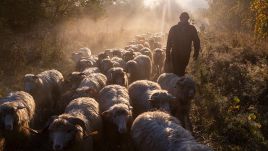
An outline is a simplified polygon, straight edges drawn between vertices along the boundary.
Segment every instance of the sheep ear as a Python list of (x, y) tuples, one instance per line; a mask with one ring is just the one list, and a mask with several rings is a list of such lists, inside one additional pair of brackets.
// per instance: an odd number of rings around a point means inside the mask
[(108, 110), (103, 112), (100, 114), (104, 117), (109, 117), (111, 115), (110, 110)]
[(39, 134), (39, 131), (33, 129), (29, 127), (25, 127), (23, 128), (28, 129), (29, 132), (34, 135)]
[(16, 107), (15, 108), (16, 111), (26, 108), (25, 106), (21, 105), (20, 105)]
[(91, 89), (88, 87), (80, 87), (82, 88), (78, 88), (77, 87), (76, 92), (82, 92), (89, 91)]
[(86, 126), (85, 122), (81, 119), (79, 118), (73, 117), (69, 119), (69, 122), (73, 124), (73, 125), (77, 125), (81, 126), (85, 133), (87, 129)]
[(73, 51), (72, 55), (78, 55), (80, 53), (74, 52)]
[(87, 91), (88, 93), (94, 96), (98, 93), (97, 92), (95, 89), (92, 88), (89, 88)]
[(156, 98), (158, 98), (160, 94), (158, 93), (154, 93), (149, 100), (150, 101), (154, 101), (158, 99)]
[(58, 116), (54, 116), (50, 117), (50, 118), (42, 129), (37, 132), (39, 133), (43, 133), (47, 131), (50, 125), (54, 120), (58, 118)]
[(170, 99), (170, 101), (176, 101), (177, 98), (174, 96), (170, 94), (168, 95)]
[(124, 68), (123, 71), (127, 74), (128, 73), (128, 69), (126, 68)]
[(99, 132), (97, 131), (95, 131), (88, 134), (90, 136), (94, 136), (99, 134)]
[(39, 80), (39, 77), (37, 75), (33, 75), (32, 78), (35, 80)]
[(151, 103), (157, 102), (156, 101), (156, 100), (152, 98), (147, 100)]
[(82, 77), (85, 77), (86, 75), (86, 74), (82, 72), (81, 71), (78, 75)]
[(97, 135), (98, 135), (98, 131), (93, 131), (95, 132), (92, 132), (88, 134), (84, 135), (83, 139), (85, 140), (86, 139), (89, 137), (93, 137)]

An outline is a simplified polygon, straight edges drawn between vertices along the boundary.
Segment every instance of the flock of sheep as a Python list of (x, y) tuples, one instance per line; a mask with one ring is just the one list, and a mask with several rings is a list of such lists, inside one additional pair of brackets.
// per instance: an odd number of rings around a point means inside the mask
[(191, 105), (191, 101), (195, 94), (195, 82), (188, 76), (180, 77), (171, 73), (163, 73), (163, 68), (165, 60), (165, 50), (161, 48), (161, 41), (163, 37), (159, 35), (152, 34), (148, 35), (136, 36), (135, 40), (123, 49), (112, 49), (106, 50), (97, 55), (92, 55), (89, 48), (82, 48), (72, 54), (72, 59), (76, 65), (76, 69), (65, 78), (58, 70), (50, 70), (37, 74), (26, 74), (24, 77), (24, 91), (11, 92), (8, 96), (0, 99), (0, 130), (2, 150), (10, 151), (49, 150), (81, 151), (100, 150), (129, 150), (121, 148), (128, 143), (132, 144), (137, 151), (210, 151), (210, 148), (197, 142), (191, 134), (192, 128), (189, 116)]

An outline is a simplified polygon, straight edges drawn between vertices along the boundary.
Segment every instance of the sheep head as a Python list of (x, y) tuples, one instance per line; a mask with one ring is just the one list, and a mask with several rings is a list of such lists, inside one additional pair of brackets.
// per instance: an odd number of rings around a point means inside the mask
[(117, 126), (118, 132), (121, 134), (126, 133), (128, 130), (127, 126), (128, 122), (132, 119), (132, 107), (125, 104), (118, 104), (111, 107), (107, 110), (102, 113), (102, 117), (106, 120), (112, 123)]
[(153, 93), (148, 101), (150, 102), (151, 106), (155, 109), (161, 110), (167, 112), (171, 113), (171, 105), (176, 99), (176, 97), (175, 97), (167, 92), (167, 91), (164, 90), (160, 91), (159, 90), (154, 92)]
[(26, 74), (24, 77), (24, 88), (26, 92), (31, 93), (36, 89), (38, 89), (43, 83), (42, 79), (39, 77), (35, 75), (31, 74)]
[(12, 131), (16, 129), (20, 126), (22, 125), (22, 123), (27, 121), (27, 116), (20, 116), (20, 112), (22, 112), (22, 110), (26, 108), (24, 105), (20, 105), (16, 103), (10, 102), (5, 102), (7, 103), (3, 103), (0, 107), (0, 112), (1, 124), (4, 129), (10, 131)]
[[(195, 83), (191, 78), (187, 77), (183, 76), (185, 77), (180, 77), (180, 78), (177, 82), (175, 87), (177, 92), (176, 91), (177, 96), (176, 97), (182, 101), (187, 101), (193, 99), (195, 94), (196, 89), (195, 87)], [(183, 102), (186, 103), (188, 102)]]
[(77, 117), (72, 116), (67, 114), (64, 114), (59, 116), (54, 116), (48, 121), (46, 125), (42, 131), (44, 132), (48, 130), (50, 139), (51, 143), (52, 141), (52, 146), (53, 150), (62, 150), (68, 148), (73, 143), (83, 140), (92, 135), (87, 133), (87, 130), (85, 121)]

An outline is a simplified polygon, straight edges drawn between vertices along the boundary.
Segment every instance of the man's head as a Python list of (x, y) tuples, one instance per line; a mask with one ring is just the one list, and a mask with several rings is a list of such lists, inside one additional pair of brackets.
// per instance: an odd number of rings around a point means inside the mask
[(188, 22), (188, 21), (190, 18), (189, 14), (187, 12), (183, 12), (180, 16), (180, 21), (183, 22)]

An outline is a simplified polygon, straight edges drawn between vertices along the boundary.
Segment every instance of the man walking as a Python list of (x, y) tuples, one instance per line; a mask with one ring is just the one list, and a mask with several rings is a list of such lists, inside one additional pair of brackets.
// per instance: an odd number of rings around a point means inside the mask
[[(171, 28), (169, 32), (166, 50), (166, 64), (169, 64), (173, 70), (172, 72), (178, 75), (179, 76), (184, 76), (186, 68), (189, 62), (190, 58), (192, 43), (194, 43), (194, 54), (193, 56), (194, 60), (197, 60), (199, 54), (200, 48), (200, 41), (196, 28), (192, 25), (190, 25), (189, 20), (189, 14), (185, 12), (183, 12), (180, 16), (180, 22), (176, 25)], [(171, 71), (167, 71), (165, 72), (169, 72)]]

